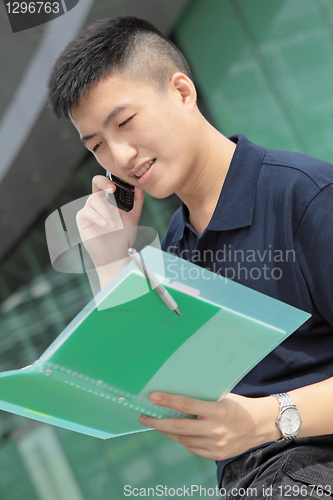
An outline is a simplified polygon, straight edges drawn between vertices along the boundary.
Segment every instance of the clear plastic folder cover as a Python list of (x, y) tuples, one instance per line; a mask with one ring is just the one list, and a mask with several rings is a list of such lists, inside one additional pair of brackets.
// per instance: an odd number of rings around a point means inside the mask
[(266, 355), (309, 318), (309, 314), (212, 273), (195, 265), (151, 247), (146, 247), (142, 253), (144, 261), (160, 280), (177, 302), (182, 317), (170, 311), (133, 263), (129, 264), (68, 326), (39, 359), (30, 367), (0, 374), (0, 409), (97, 437), (104, 438), (146, 430), (138, 421), (139, 414), (143, 413), (159, 417), (186, 416), (165, 408), (157, 407), (149, 402), (149, 394), (156, 390), (186, 395), (207, 400), (216, 400), (224, 393), (230, 391), (242, 377)]

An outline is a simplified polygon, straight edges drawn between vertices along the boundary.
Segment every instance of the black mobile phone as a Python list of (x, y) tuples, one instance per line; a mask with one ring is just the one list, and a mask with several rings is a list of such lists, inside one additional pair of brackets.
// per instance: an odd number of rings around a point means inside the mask
[(106, 175), (116, 186), (116, 191), (111, 195), (108, 193), (106, 193), (106, 197), (108, 202), (116, 206), (122, 210), (128, 212), (132, 210), (134, 205), (134, 196), (135, 188), (130, 184), (111, 174), (108, 170)]

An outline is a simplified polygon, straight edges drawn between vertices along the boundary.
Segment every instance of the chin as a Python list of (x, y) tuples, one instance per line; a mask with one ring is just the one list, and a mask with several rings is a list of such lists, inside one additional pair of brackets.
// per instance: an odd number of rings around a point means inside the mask
[(175, 191), (172, 189), (164, 187), (160, 187), (162, 188), (157, 188), (145, 191), (148, 193), (146, 194), (148, 194), (154, 198), (159, 199), (163, 199), (175, 194)]
[(152, 182), (146, 184), (148, 185), (144, 186), (144, 191), (148, 194), (154, 198), (159, 199), (163, 199), (168, 197), (175, 193), (174, 186), (175, 188), (174, 183), (165, 182), (161, 179), (152, 179)]

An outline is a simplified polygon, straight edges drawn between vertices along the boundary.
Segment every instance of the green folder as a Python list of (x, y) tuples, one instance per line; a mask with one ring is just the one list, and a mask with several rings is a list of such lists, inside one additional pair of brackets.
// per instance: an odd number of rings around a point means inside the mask
[(0, 373), (0, 409), (68, 429), (104, 439), (146, 430), (137, 420), (141, 413), (160, 418), (172, 416), (185, 417), (182, 413), (153, 405), (148, 396), (155, 390), (186, 395), (206, 400), (215, 400), (232, 389), (249, 370), (311, 316), (311, 315), (153, 247), (146, 247), (141, 253), (143, 260), (159, 279), (178, 303), (181, 318), (170, 310), (132, 262), (81, 311), (38, 360), (27, 368)]

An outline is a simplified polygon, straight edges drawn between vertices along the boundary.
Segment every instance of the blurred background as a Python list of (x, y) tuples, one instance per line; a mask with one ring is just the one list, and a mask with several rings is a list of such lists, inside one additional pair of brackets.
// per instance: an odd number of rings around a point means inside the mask
[[(71, 11), (50, 23), (12, 34), (4, 4), (0, 4), (0, 343), (0, 371), (21, 368), (34, 362), (71, 320), (93, 296), (86, 275), (57, 273), (51, 267), (45, 236), (45, 221), (50, 213), (67, 203), (90, 193), (92, 176), (103, 172), (92, 156), (87, 153), (70, 123), (56, 121), (46, 108), (46, 78), (57, 55), (84, 25), (98, 19), (121, 14), (134, 15), (150, 20), (181, 49), (189, 61), (199, 93), (199, 106), (205, 116), (224, 134), (243, 133), (251, 140), (265, 147), (303, 152), (333, 162), (333, 4), (331, 0), (81, 0)], [(124, 485), (149, 488), (159, 484), (175, 488), (195, 484), (207, 488), (216, 486), (214, 462), (189, 455), (184, 448), (153, 431), (104, 441), (45, 425), (0, 411), (0, 500), (103, 500), (124, 497)], [(160, 201), (146, 196), (142, 224), (154, 227), (162, 238), (172, 213), (180, 205), (176, 196)]]

